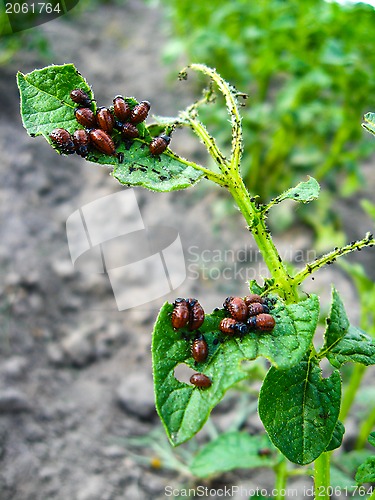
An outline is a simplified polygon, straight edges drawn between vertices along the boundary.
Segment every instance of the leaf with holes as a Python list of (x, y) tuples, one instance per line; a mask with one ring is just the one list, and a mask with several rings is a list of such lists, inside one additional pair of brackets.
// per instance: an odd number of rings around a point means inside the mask
[(322, 372), (315, 358), (305, 360), (289, 370), (277, 370), (272, 367), (267, 374), (262, 386), (259, 399), (259, 415), (273, 444), (291, 461), (300, 465), (304, 465), (312, 462), (324, 452), (330, 444), (337, 421), (340, 407), (341, 393), (341, 379), (338, 370), (334, 371), (329, 378), (322, 378)]
[[(218, 335), (220, 321), (224, 316), (223, 310), (206, 316), (204, 323), (200, 329), (208, 344), (209, 356), (207, 361), (196, 366), (190, 352), (190, 340), (184, 336), (189, 334), (174, 330), (171, 324), (171, 314), (173, 310), (173, 305), (166, 303), (160, 311), (153, 331), (152, 348), (154, 383), (156, 402), (156, 408), (172, 444), (177, 445), (189, 439), (199, 431), (206, 421), (211, 411), (222, 398), (227, 390), (232, 386), (248, 376), (245, 370), (241, 370), (241, 361), (245, 357), (235, 342), (215, 343)], [(177, 380), (174, 375), (175, 368), (181, 363), (185, 363), (196, 371), (202, 372), (211, 379), (212, 385), (207, 389), (202, 390)], [(190, 334), (191, 341), (194, 337), (194, 332)]]
[[(74, 111), (77, 105), (70, 99), (70, 92), (76, 88), (83, 89), (92, 100), (94, 96), (87, 82), (72, 64), (66, 64), (60, 66), (56, 65), (33, 71), (27, 74), (18, 73), (17, 78), (21, 99), (21, 113), (24, 126), (29, 134), (34, 137), (42, 135), (57, 152), (62, 153), (49, 136), (54, 128), (63, 128), (72, 134), (75, 130), (84, 128), (77, 122)], [(148, 146), (152, 139), (144, 123), (137, 124), (139, 138), (133, 141), (123, 140), (119, 131), (114, 128), (111, 137), (116, 147), (116, 155), (103, 154), (90, 146), (90, 152), (85, 159), (90, 162), (114, 167), (113, 176), (122, 184), (133, 186), (141, 186), (156, 191), (170, 191), (189, 187), (201, 179), (203, 173), (192, 166), (185, 160), (177, 156), (168, 149), (159, 156), (153, 156), (150, 152)], [(137, 100), (131, 97), (125, 98), (131, 109), (137, 104)], [(96, 104), (93, 100), (92, 111), (96, 111)]]
[[(231, 337), (224, 335), (219, 329), (219, 323), (226, 313), (223, 309), (206, 316), (200, 331), (204, 335), (209, 347), (209, 355), (206, 361), (197, 365), (191, 356), (190, 347), (194, 334), (187, 330), (175, 331), (171, 324), (171, 316), (173, 305), (166, 303), (161, 310), (154, 328), (152, 348), (156, 402), (157, 410), (172, 443), (179, 444), (192, 437), (204, 424), (215, 405), (219, 402), (230, 387), (248, 376), (241, 361), (252, 360), (260, 356), (265, 356), (276, 366), (286, 369), (300, 362), (308, 349), (317, 323), (319, 305), (317, 297), (313, 295), (300, 303), (287, 305), (279, 299), (269, 299), (276, 322), (273, 332), (250, 332), (242, 338), (237, 336)], [(174, 375), (175, 368), (181, 363), (185, 363), (192, 368), (203, 373), (211, 379), (213, 385), (205, 390), (200, 390), (177, 380)]]

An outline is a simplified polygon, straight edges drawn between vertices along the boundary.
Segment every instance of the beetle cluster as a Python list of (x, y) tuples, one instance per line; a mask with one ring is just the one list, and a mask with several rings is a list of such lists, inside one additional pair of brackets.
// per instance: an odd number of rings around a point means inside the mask
[[(177, 298), (174, 303), (174, 307), (171, 318), (173, 328), (177, 329), (186, 328), (190, 331), (196, 331), (197, 333), (191, 345), (191, 352), (193, 359), (197, 362), (203, 362), (207, 359), (209, 352), (207, 343), (203, 335), (198, 330), (204, 321), (205, 314), (203, 308), (197, 299), (190, 298), (186, 299), (182, 298)], [(207, 376), (202, 373), (195, 373), (190, 378), (190, 382), (197, 387), (202, 388), (207, 388), (211, 386), (211, 381)]]
[(219, 329), (224, 333), (228, 335), (240, 334), (241, 337), (251, 331), (264, 332), (268, 332), (272, 331), (275, 325), (275, 319), (269, 312), (268, 300), (263, 298), (256, 294), (252, 294), (247, 296), (243, 299), (239, 297), (227, 297), (224, 302), (223, 306), (230, 316), (225, 318), (220, 322)]
[[(54, 129), (49, 135), (50, 139), (57, 145), (63, 154), (71, 154), (76, 153), (85, 158), (92, 147), (103, 154), (117, 157), (120, 163), (123, 161), (123, 154), (116, 152), (116, 148), (112, 134), (116, 129), (125, 142), (139, 137), (139, 131), (137, 125), (143, 122), (147, 117), (151, 106), (148, 101), (142, 101), (134, 106), (130, 105), (123, 96), (115, 96), (112, 108), (100, 107), (95, 112), (91, 109), (92, 101), (82, 89), (73, 89), (70, 94), (70, 98), (78, 106), (75, 110), (75, 117), (77, 121), (84, 129), (78, 129), (71, 135), (67, 130), (60, 128)], [(163, 134), (151, 141), (149, 148), (151, 154), (157, 156), (164, 152), (170, 141), (170, 136)]]
[[(272, 331), (275, 325), (275, 319), (269, 312), (273, 306), (271, 299), (264, 298), (256, 294), (252, 294), (247, 296), (243, 299), (239, 297), (227, 297), (224, 302), (223, 308), (229, 315), (221, 320), (219, 326), (219, 330), (230, 337), (239, 334), (241, 338), (250, 331), (254, 331), (259, 333)], [(171, 322), (174, 329), (178, 329), (187, 328), (190, 332), (195, 331), (195, 336), (191, 345), (191, 354), (196, 363), (201, 363), (207, 360), (209, 353), (209, 348), (206, 340), (203, 334), (198, 330), (203, 323), (205, 315), (202, 307), (196, 299), (188, 298), (190, 299), (177, 298), (174, 303), (174, 307), (171, 317)], [(190, 378), (190, 382), (195, 386), (201, 389), (209, 388), (212, 384), (211, 379), (202, 373), (195, 373)], [(216, 338), (213, 343), (218, 342)]]

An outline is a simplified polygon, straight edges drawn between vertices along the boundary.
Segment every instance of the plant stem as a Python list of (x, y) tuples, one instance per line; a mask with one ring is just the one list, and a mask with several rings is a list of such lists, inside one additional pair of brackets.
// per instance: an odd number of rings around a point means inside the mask
[(374, 407), (366, 419), (361, 425), (357, 440), (354, 448), (358, 450), (363, 448), (367, 440), (369, 435), (373, 430), (375, 422), (375, 407)]
[(372, 234), (368, 233), (363, 239), (352, 242), (344, 247), (338, 248), (307, 264), (303, 270), (296, 274), (293, 278), (294, 283), (297, 285), (301, 284), (305, 279), (315, 271), (327, 264), (335, 261), (339, 257), (351, 252), (355, 250), (360, 250), (367, 246), (372, 246), (375, 244), (375, 240)]
[(287, 481), (288, 476), (287, 467), (287, 463), (284, 458), (279, 464), (274, 467), (275, 472), (276, 476), (275, 483), (275, 488), (276, 492), (275, 500), (283, 500), (285, 497)]
[(339, 419), (343, 424), (347, 416), (352, 405), (366, 369), (365, 365), (355, 364), (352, 375), (351, 376), (349, 385), (346, 387), (341, 407)]
[(269, 270), (272, 277), (275, 281), (275, 288), (285, 295), (287, 302), (298, 301), (298, 295), (297, 288), (294, 284), (286, 269), (269, 233), (265, 223), (264, 217), (257, 208), (255, 204), (250, 198), (245, 186), (239, 173), (232, 171), (232, 175), (229, 180), (229, 190), (245, 219), (257, 245)]
[(315, 460), (314, 467), (314, 478), (315, 500), (329, 500), (328, 488), (330, 485), (330, 452), (324, 452)]

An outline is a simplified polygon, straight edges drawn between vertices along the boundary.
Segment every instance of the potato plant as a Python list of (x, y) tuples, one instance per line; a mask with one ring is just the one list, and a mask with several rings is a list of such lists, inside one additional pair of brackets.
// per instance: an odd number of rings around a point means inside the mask
[[(202, 64), (193, 64), (180, 72), (180, 80), (186, 79), (189, 71), (201, 72), (210, 79), (210, 85), (201, 98), (172, 118), (157, 117), (155, 122), (147, 126), (143, 122), (137, 124), (138, 138), (124, 140), (118, 128), (110, 131), (109, 136), (116, 148), (115, 155), (93, 143), (84, 159), (90, 162), (113, 166), (112, 176), (124, 186), (140, 186), (155, 191), (165, 192), (187, 188), (206, 178), (228, 192), (241, 212), (269, 270), (270, 278), (249, 282), (249, 291), (267, 298), (272, 304), (271, 313), (277, 323), (271, 331), (251, 331), (242, 336), (234, 335), (221, 342), (220, 322), (227, 314), (223, 308), (206, 315), (199, 331), (205, 336), (209, 351), (207, 359), (199, 363), (199, 371), (211, 380), (211, 386), (202, 389), (180, 381), (175, 377), (175, 368), (182, 363), (198, 370), (189, 347), (195, 334), (174, 329), (170, 319), (175, 305), (166, 302), (161, 309), (155, 324), (152, 339), (153, 368), (156, 408), (171, 444), (177, 446), (192, 438), (203, 426), (228, 389), (243, 381), (251, 379), (251, 361), (263, 356), (272, 364), (264, 378), (259, 397), (258, 411), (268, 436), (250, 436), (243, 432), (225, 433), (201, 450), (191, 466), (191, 471), (201, 478), (236, 467), (272, 467), (276, 474), (277, 499), (285, 498), (285, 486), (290, 473), (289, 461), (300, 466), (315, 463), (307, 473), (314, 476), (315, 498), (329, 499), (330, 493), (330, 463), (331, 451), (341, 446), (345, 427), (339, 419), (342, 396), (341, 370), (348, 361), (362, 366), (375, 365), (375, 341), (360, 328), (350, 324), (338, 291), (333, 287), (330, 309), (326, 322), (323, 345), (318, 349), (313, 344), (320, 313), (319, 297), (303, 291), (303, 281), (317, 270), (350, 252), (374, 245), (374, 236), (368, 232), (362, 239), (338, 248), (306, 264), (302, 270), (292, 273), (281, 258), (267, 226), (267, 215), (286, 200), (307, 204), (319, 196), (320, 184), (311, 176), (263, 204), (257, 202), (257, 193), (249, 192), (241, 176), (240, 163), (244, 145), (238, 100), (246, 97), (229, 84), (214, 70)], [(91, 87), (71, 63), (60, 66), (52, 66), (17, 76), (21, 97), (21, 114), (26, 131), (33, 137), (41, 135), (60, 153), (67, 152), (49, 136), (54, 129), (64, 129), (70, 134), (85, 128), (76, 121), (75, 104), (70, 97), (71, 91), (78, 88), (87, 93), (94, 113), (97, 107)], [(179, 156), (169, 148), (155, 156), (149, 148), (154, 137), (169, 136), (179, 127), (189, 127), (204, 145), (217, 166), (214, 170)], [(199, 118), (199, 111), (211, 98), (214, 85), (224, 98), (231, 125), (231, 156), (226, 157)], [(375, 479), (373, 460), (369, 459), (358, 470), (356, 478), (358, 485)], [(331, 375), (323, 377), (320, 362), (327, 358), (332, 368)], [(124, 97), (132, 111), (139, 103), (134, 97)], [(371, 115), (366, 115), (368, 128), (375, 127)], [(375, 439), (372, 434), (369, 441), (374, 445)]]

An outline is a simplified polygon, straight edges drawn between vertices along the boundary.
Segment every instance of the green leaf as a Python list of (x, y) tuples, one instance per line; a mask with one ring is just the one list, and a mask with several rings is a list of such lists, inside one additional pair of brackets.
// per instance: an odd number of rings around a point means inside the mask
[(368, 438), (368, 442), (374, 447), (375, 447), (375, 432), (371, 432)]
[(363, 116), (366, 123), (362, 123), (362, 127), (372, 134), (375, 135), (375, 113), (369, 112)]
[[(173, 305), (166, 303), (160, 311), (154, 329), (152, 343), (152, 348), (154, 383), (156, 402), (156, 408), (172, 444), (177, 445), (189, 439), (199, 431), (206, 421), (212, 409), (222, 398), (225, 392), (232, 386), (249, 375), (239, 367), (244, 355), (235, 342), (226, 342), (221, 345), (214, 343), (220, 320), (224, 317), (224, 313), (220, 311), (207, 316), (200, 330), (204, 335), (209, 347), (209, 357), (207, 362), (200, 364), (199, 368), (195, 368), (195, 363), (190, 353), (190, 342), (184, 338), (181, 332), (173, 329), (171, 323), (171, 314), (173, 310)], [(177, 366), (184, 362), (199, 372), (204, 372), (212, 381), (212, 386), (206, 390), (202, 390), (177, 380), (174, 375), (174, 371)]]
[(272, 467), (280, 460), (280, 456), (270, 442), (266, 435), (250, 435), (244, 432), (231, 432), (224, 434), (200, 449), (190, 465), (190, 470), (196, 477), (205, 478), (235, 469), (241, 468)]
[(289, 189), (274, 199), (270, 201), (268, 205), (266, 205), (265, 210), (267, 210), (276, 204), (280, 203), (286, 199), (290, 199), (304, 203), (307, 203), (314, 200), (318, 198), (320, 189), (319, 183), (312, 177), (309, 176), (309, 181), (301, 182), (293, 188)]
[(343, 436), (345, 432), (345, 428), (341, 421), (337, 421), (334, 429), (332, 437), (330, 442), (325, 450), (325, 452), (331, 451), (340, 447), (342, 442)]
[(117, 159), (113, 159), (112, 163), (115, 165), (112, 175), (122, 184), (130, 186), (141, 186), (154, 191), (167, 192), (190, 187), (202, 178), (203, 174), (202, 172), (185, 163), (184, 160), (172, 152), (168, 151), (155, 158), (150, 154), (143, 141), (135, 140), (127, 150), (125, 145), (120, 145), (117, 151), (125, 153), (124, 163), (118, 163)]
[(290, 461), (302, 465), (312, 462), (329, 446), (338, 417), (341, 397), (341, 383), (340, 374), (336, 369), (329, 378), (322, 378), (321, 370), (315, 359), (303, 360), (299, 365), (287, 371), (276, 370), (272, 366), (264, 381), (260, 392), (259, 405), (259, 415), (273, 443)]
[[(271, 312), (276, 321), (276, 325), (272, 332), (259, 335), (259, 334), (251, 332), (242, 342), (242, 348), (245, 355), (250, 359), (259, 356), (265, 356), (276, 368), (283, 369), (289, 369), (298, 363), (302, 359), (309, 347), (317, 326), (319, 311), (319, 300), (317, 296), (313, 294), (306, 299), (295, 304), (290, 304), (286, 305), (281, 299), (277, 298), (277, 302)], [(253, 349), (254, 342), (256, 347), (255, 357), (251, 355), (251, 351), (248, 351), (248, 345)]]
[[(26, 74), (18, 73), (17, 79), (21, 97), (21, 111), (24, 127), (31, 136), (43, 135), (50, 145), (59, 152), (59, 150), (49, 137), (50, 132), (56, 128), (64, 128), (72, 134), (75, 130), (84, 128), (76, 121), (74, 113), (76, 105), (70, 98), (70, 91), (76, 88), (82, 88), (93, 100), (94, 96), (87, 82), (72, 64), (51, 66)], [(110, 165), (114, 167), (113, 176), (122, 184), (130, 186), (141, 186), (156, 191), (165, 192), (189, 187), (197, 182), (203, 175), (202, 171), (196, 169), (186, 161), (174, 154), (168, 149), (162, 154), (156, 157), (150, 154), (148, 144), (152, 139), (143, 122), (137, 125), (140, 138), (133, 141), (123, 141), (119, 132), (114, 130), (111, 137), (116, 145), (116, 152), (123, 154), (123, 160), (120, 160), (120, 155), (113, 156), (104, 154), (96, 150), (92, 150), (85, 160), (103, 165)], [(132, 97), (125, 97), (131, 109), (137, 104), (137, 100)], [(96, 106), (95, 100), (91, 106), (95, 112)]]
[(327, 354), (327, 358), (334, 367), (339, 368), (346, 362), (355, 362), (367, 366), (375, 364), (375, 342), (373, 339), (360, 329), (351, 325), (348, 330), (344, 338), (337, 343)]
[[(224, 336), (219, 330), (219, 323), (226, 314), (223, 309), (206, 316), (200, 331), (204, 334), (209, 347), (209, 358), (197, 367), (190, 353), (190, 340), (195, 335), (186, 331), (176, 332), (171, 325), (171, 313), (174, 305), (166, 303), (161, 310), (154, 328), (152, 348), (156, 402), (157, 410), (172, 443), (179, 444), (191, 438), (204, 424), (213, 408), (222, 398), (227, 390), (236, 383), (248, 377), (245, 367), (240, 363), (244, 360), (252, 360), (260, 356), (267, 357), (276, 367), (287, 369), (299, 363), (308, 349), (318, 321), (319, 305), (317, 296), (313, 295), (297, 304), (286, 305), (279, 297), (271, 311), (275, 318), (276, 325), (272, 332), (262, 333), (250, 332), (241, 339), (237, 337), (231, 338)], [(212, 386), (206, 390), (200, 390), (177, 380), (174, 375), (175, 368), (181, 363), (185, 363), (192, 368), (204, 373), (212, 380)]]
[(325, 341), (323, 348), (323, 350), (329, 350), (333, 348), (345, 335), (349, 327), (349, 321), (347, 317), (344, 305), (336, 289), (332, 287), (332, 298), (330, 314), (326, 321), (327, 327), (324, 335)]
[(356, 473), (355, 478), (357, 484), (361, 484), (375, 481), (375, 456), (371, 456), (362, 464), (359, 467)]
[(35, 136), (42, 135), (50, 142), (48, 135), (54, 128), (63, 128), (72, 133), (78, 128), (82, 128), (77, 122), (74, 115), (76, 105), (70, 98), (70, 91), (76, 88), (82, 89), (93, 99), (93, 94), (87, 82), (72, 64), (49, 66), (39, 70), (35, 70), (27, 74), (17, 73), (17, 79), (21, 100), (21, 112), (23, 124), (29, 135)]

